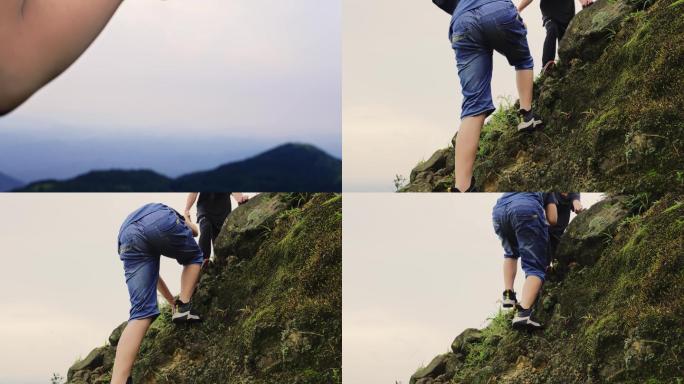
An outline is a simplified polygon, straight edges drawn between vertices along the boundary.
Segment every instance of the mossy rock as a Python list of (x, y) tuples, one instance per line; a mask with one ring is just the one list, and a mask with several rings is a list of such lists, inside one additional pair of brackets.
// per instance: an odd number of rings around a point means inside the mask
[(574, 262), (584, 266), (591, 266), (596, 262), (614, 235), (615, 230), (620, 222), (626, 218), (630, 212), (627, 206), (627, 199), (623, 197), (615, 197), (606, 199), (594, 205), (588, 210), (578, 215), (569, 225), (559, 244), (555, 257), (564, 268)]
[(634, 6), (625, 0), (598, 0), (591, 6), (579, 13), (572, 20), (563, 39), (561, 40), (558, 51), (560, 59), (564, 62), (569, 62), (573, 59), (579, 58), (584, 61), (592, 61), (598, 58), (610, 41), (609, 37), (615, 34), (627, 15), (634, 10)]
[(279, 213), (286, 209), (287, 205), (279, 194), (266, 193), (258, 195), (243, 205), (232, 211), (224, 224), (215, 244), (215, 251), (218, 258), (226, 258), (232, 255), (242, 258), (248, 258), (254, 255), (258, 242), (258, 237), (269, 231), (271, 225)]

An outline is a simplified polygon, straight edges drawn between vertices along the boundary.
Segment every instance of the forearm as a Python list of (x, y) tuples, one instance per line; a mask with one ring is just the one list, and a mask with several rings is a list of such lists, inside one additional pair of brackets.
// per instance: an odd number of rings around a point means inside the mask
[(195, 203), (198, 196), (198, 192), (192, 192), (194, 193), (189, 193), (186, 199), (186, 203), (184, 213), (189, 216), (189, 213), (192, 207)]
[(557, 220), (558, 216), (557, 207), (555, 204), (548, 204), (545, 211), (548, 223), (553, 226), (557, 224)]
[(521, 0), (517, 7), (519, 13), (523, 11), (528, 5), (532, 3), (533, 0)]
[(175, 299), (168, 288), (161, 276), (159, 276), (158, 281), (157, 288), (159, 292), (167, 301), (172, 307), (174, 305)]
[(3, 14), (0, 18), (0, 91), (0, 113), (6, 113), (17, 107), (37, 90), (63, 72), (82, 54), (101, 32), (123, 0), (25, 0), (4, 5), (0, 10)]

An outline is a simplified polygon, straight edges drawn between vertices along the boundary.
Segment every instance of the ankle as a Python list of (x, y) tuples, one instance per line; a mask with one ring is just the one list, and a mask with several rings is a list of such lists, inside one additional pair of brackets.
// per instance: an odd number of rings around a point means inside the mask
[(532, 108), (527, 109), (521, 108), (520, 108), (518, 112), (518, 114), (525, 117), (526, 118), (530, 117), (530, 116), (532, 113)]

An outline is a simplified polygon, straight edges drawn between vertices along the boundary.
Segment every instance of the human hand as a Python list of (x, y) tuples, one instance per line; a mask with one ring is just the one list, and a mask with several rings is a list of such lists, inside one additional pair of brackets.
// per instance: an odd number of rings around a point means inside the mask
[(243, 194), (244, 195), (241, 195), (237, 202), (238, 202), (238, 205), (241, 205), (249, 201), (249, 197)]
[(579, 213), (585, 210), (585, 209), (582, 205), (581, 201), (577, 200), (573, 200), (573, 209), (575, 213)]
[(170, 305), (172, 314), (175, 312), (175, 298), (173, 297), (167, 297), (165, 298), (169, 305)]

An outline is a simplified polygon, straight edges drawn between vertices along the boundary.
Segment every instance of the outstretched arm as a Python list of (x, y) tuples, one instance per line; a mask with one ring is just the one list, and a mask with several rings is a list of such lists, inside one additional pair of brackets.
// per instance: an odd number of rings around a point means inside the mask
[(184, 212), (184, 216), (189, 217), (190, 217), (190, 211), (192, 207), (195, 203), (197, 199), (198, 195), (197, 191), (192, 193), (189, 193), (186, 199), (186, 204)]
[(0, 5), (0, 115), (7, 114), (17, 107), (37, 91), (68, 68), (82, 54), (101, 32), (123, 0), (1, 0)]

